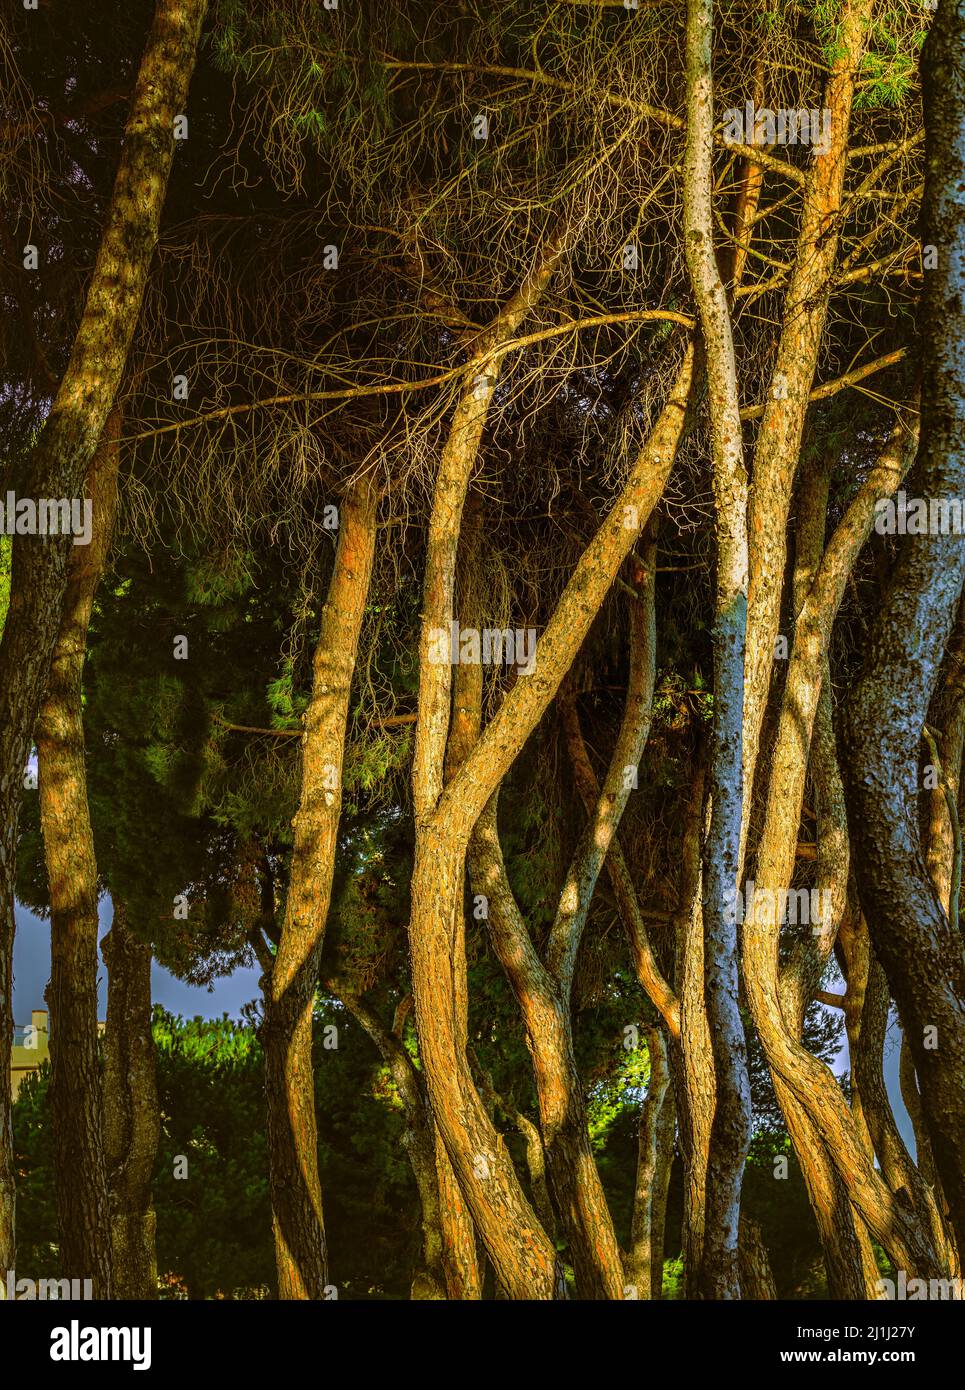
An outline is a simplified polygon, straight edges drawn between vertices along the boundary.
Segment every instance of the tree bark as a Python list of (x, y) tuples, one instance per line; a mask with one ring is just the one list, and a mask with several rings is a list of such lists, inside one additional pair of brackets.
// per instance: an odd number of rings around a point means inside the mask
[[(918, 802), (920, 740), (965, 576), (965, 543), (954, 535), (913, 535), (903, 545), (886, 598), (873, 629), (864, 669), (848, 701), (845, 728), (847, 796), (859, 888), (874, 947), (900, 1011), (914, 1060), (935, 1162), (948, 1204), (959, 1250), (965, 1249), (965, 951), (928, 874), (920, 841)], [(965, 14), (949, 0), (941, 0), (926, 42), (922, 65), (926, 128), (926, 167), (922, 241), (941, 248), (938, 268), (927, 273), (921, 303), (922, 409), (919, 467), (925, 499), (965, 495), (965, 330), (959, 310), (965, 290), (965, 213), (959, 193), (965, 179)]]
[(704, 851), (703, 911), (705, 1000), (715, 1076), (715, 1104), (707, 1166), (706, 1221), (701, 1257), (700, 1288), (706, 1299), (739, 1298), (738, 1241), (742, 1174), (751, 1137), (751, 1100), (745, 1036), (739, 1008), (739, 958), (736, 916), (727, 909), (735, 899), (740, 868), (743, 782), (743, 713), (748, 571), (747, 489), (731, 318), (713, 242), (713, 0), (688, 0), (686, 56), (687, 86), (687, 131), (683, 188), (685, 253), (702, 332), (708, 382), (717, 547), (714, 647), (714, 720), (710, 761), (711, 820)]
[[(174, 117), (184, 109), (208, 0), (159, 0), (139, 72), (109, 212), (70, 359), (27, 470), (27, 494), (35, 498), (77, 498), (119, 388), (139, 314), (159, 226), (174, 149)], [(48, 676), (66, 587), (70, 537), (16, 537), (10, 602), (0, 648), (0, 1033), (6, 1074), (13, 1023), (11, 993), (15, 859), (23, 781), (35, 721)], [(15, 1206), (9, 1084), (0, 1087), (0, 1268), (15, 1268)]]
[(663, 1223), (673, 1150), (673, 1092), (671, 1086), (666, 1044), (659, 1028), (655, 1026), (647, 1030), (650, 1070), (647, 1093), (641, 1112), (638, 1134), (638, 1148), (630, 1244), (624, 1263), (626, 1282), (636, 1299), (658, 1300), (661, 1296), (664, 1240)]
[(47, 689), (36, 726), (41, 822), (51, 906), (51, 976), (46, 995), (51, 1017), (51, 1070), (50, 1093), (61, 1266), (65, 1278), (91, 1278), (95, 1297), (109, 1299), (113, 1294), (107, 1176), (104, 1148), (102, 1075), (98, 1044), (98, 878), (87, 793), (83, 715), (83, 674), (89, 626), (95, 597), (113, 535), (117, 501), (119, 414), (114, 410), (93, 459), (87, 482), (92, 501), (92, 532), (90, 545), (71, 547), (60, 627), (55, 643)]
[(761, 735), (767, 703), (779, 625), (787, 555), (787, 522), (811, 390), (818, 363), (838, 258), (851, 115), (855, 88), (873, 8), (873, 0), (844, 0), (836, 24), (836, 42), (823, 105), (830, 115), (829, 148), (813, 152), (807, 178), (793, 270), (790, 276), (771, 386), (755, 444), (749, 505), (750, 569), (748, 595), (748, 647), (744, 723), (744, 793), (743, 838), (746, 842)]
[(377, 525), (377, 496), (370, 479), (352, 484), (343, 501), (338, 545), (315, 654), (312, 693), (303, 722), (300, 802), (293, 821), (294, 837), (288, 892), (277, 953), (263, 984), (265, 998), (262, 1035), (265, 1052), (270, 1178), (279, 1298), (284, 1299), (323, 1299), (329, 1279), (318, 1166), (312, 1038), (314, 1004), (334, 871), (341, 803), (343, 758), (351, 688), (372, 569)]
[(127, 924), (125, 906), (115, 898), (113, 924), (101, 945), (108, 972), (108, 995), (104, 1082), (104, 1136), (108, 1175), (115, 1298), (146, 1301), (157, 1297), (156, 1218), (152, 1197), (152, 1182), (160, 1132), (160, 1115), (156, 1075), (156, 1051), (152, 1032), (151, 947), (134, 934)]

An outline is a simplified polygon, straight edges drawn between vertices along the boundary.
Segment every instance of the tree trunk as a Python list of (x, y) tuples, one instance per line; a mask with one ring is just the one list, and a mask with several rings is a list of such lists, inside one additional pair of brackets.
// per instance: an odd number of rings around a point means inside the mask
[[(833, 947), (846, 894), (849, 850), (838, 781), (827, 679), (831, 631), (849, 573), (872, 524), (876, 500), (895, 491), (909, 463), (913, 439), (899, 421), (877, 461), (825, 548), (824, 535), (827, 501), (827, 474), (823, 469), (807, 474), (799, 501), (802, 518), (795, 571), (795, 625), (793, 645), (771, 761), (765, 821), (758, 850), (757, 889), (777, 893), (791, 884), (809, 753), (819, 805), (819, 876), (831, 892), (832, 910), (827, 920), (811, 924), (811, 935), (798, 941), (786, 965), (779, 969), (780, 922), (748, 922), (744, 929), (745, 977), (757, 1027), (769, 1062), (775, 1047), (770, 1017), (757, 1011), (759, 977), (768, 973), (780, 998), (783, 1027), (795, 1046), (800, 1046), (805, 1010)], [(824, 1250), (829, 1289), (834, 1298), (874, 1298), (877, 1273), (864, 1223), (849, 1207), (843, 1174), (835, 1170), (836, 1146), (825, 1146), (811, 1109), (821, 1104), (816, 1093), (800, 1097), (772, 1065), (772, 1079), (802, 1170)], [(860, 1143), (870, 1175), (873, 1155)], [(852, 1117), (856, 1138), (860, 1142), (858, 1115)]]
[(663, 1217), (666, 1206), (666, 1195), (672, 1157), (672, 1119), (669, 1127), (670, 1143), (667, 1143), (667, 1115), (673, 1114), (673, 1093), (671, 1088), (666, 1044), (659, 1028), (655, 1026), (647, 1030), (650, 1071), (647, 1094), (641, 1112), (638, 1135), (638, 1150), (630, 1245), (624, 1261), (625, 1277), (633, 1298), (648, 1300), (659, 1298), (662, 1286)]
[(683, 186), (685, 253), (701, 325), (708, 381), (717, 545), (714, 651), (714, 722), (710, 760), (711, 819), (704, 855), (703, 911), (705, 1000), (715, 1075), (715, 1104), (707, 1166), (706, 1211), (700, 1282), (703, 1297), (715, 1299), (739, 1298), (738, 1240), (742, 1175), (751, 1136), (751, 1100), (745, 1036), (739, 1008), (739, 959), (736, 917), (728, 908), (736, 900), (742, 839), (743, 753), (742, 737), (748, 572), (747, 493), (731, 317), (713, 243), (713, 0), (689, 0), (687, 14), (687, 135)]
[[(845, 733), (848, 806), (859, 888), (874, 947), (899, 1008), (915, 1064), (935, 1162), (949, 1207), (959, 1250), (965, 1249), (965, 951), (929, 876), (920, 841), (918, 802), (920, 740), (965, 576), (965, 544), (955, 535), (912, 535), (905, 541), (883, 606), (871, 634), (865, 667), (848, 701)], [(928, 499), (965, 495), (965, 326), (956, 309), (965, 294), (965, 212), (959, 192), (965, 180), (965, 13), (949, 0), (941, 0), (926, 42), (922, 65), (926, 129), (926, 163), (922, 241), (942, 248), (938, 268), (927, 273), (921, 303), (922, 410), (919, 460), (922, 496)]]
[[(328, 985), (363, 1027), (377, 1047), (391, 1075), (405, 1112), (406, 1126), (403, 1141), (413, 1172), (420, 1198), (422, 1235), (422, 1259), (412, 1278), (410, 1298), (414, 1301), (443, 1300), (447, 1298), (439, 1185), (436, 1169), (435, 1129), (425, 1099), (419, 1075), (402, 1041), (402, 1026), (399, 1022), (390, 1030), (384, 1026), (375, 1011), (358, 998), (339, 989), (337, 982), (328, 981)], [(404, 1023), (404, 1009), (400, 1016)]]
[[(174, 117), (184, 111), (208, 0), (159, 0), (140, 68), (106, 224), (69, 363), (27, 469), (27, 494), (36, 499), (78, 498), (121, 382), (138, 317), (157, 236), (174, 149)], [(5, 1071), (12, 1028), (11, 980), (16, 847), (23, 782), (35, 721), (49, 672), (67, 580), (70, 537), (16, 537), (10, 602), (0, 648), (0, 1025)], [(0, 1268), (15, 1268), (15, 1204), (9, 1086), (0, 1087)]]
[(104, 1147), (101, 1062), (98, 1047), (98, 879), (87, 794), (83, 716), (83, 674), (89, 625), (96, 591), (106, 562), (116, 517), (119, 415), (113, 411), (92, 462), (87, 484), (92, 500), (92, 533), (90, 545), (71, 547), (64, 604), (47, 689), (36, 726), (41, 822), (51, 906), (51, 976), (46, 995), (51, 1017), (50, 1041), (51, 1061), (50, 1098), (62, 1274), (68, 1278), (91, 1278), (95, 1297), (112, 1298), (111, 1245)]
[(739, 1261), (741, 1296), (743, 1300), (773, 1300), (778, 1298), (769, 1258), (758, 1223), (746, 1213), (742, 1213), (740, 1223), (739, 1250)]
[(124, 906), (115, 897), (113, 924), (101, 945), (108, 972), (108, 996), (104, 1083), (104, 1138), (108, 1171), (115, 1298), (141, 1300), (157, 1298), (156, 1218), (152, 1197), (152, 1182), (160, 1132), (160, 1116), (156, 1076), (156, 1053), (152, 1030), (151, 947), (128, 928)]
[(744, 812), (743, 837), (746, 842), (756, 767), (774, 660), (775, 639), (778, 634), (787, 556), (787, 522), (812, 385), (820, 356), (830, 297), (837, 266), (852, 106), (874, 0), (843, 0), (836, 22), (835, 47), (823, 103), (830, 116), (830, 140), (826, 149), (814, 151), (808, 171), (794, 263), (789, 279), (771, 386), (755, 443), (749, 506), (750, 557), (744, 735)]
[(704, 997), (704, 942), (701, 903), (702, 894), (701, 845), (705, 816), (705, 770), (702, 749), (698, 749), (686, 807), (681, 850), (681, 868), (675, 924), (675, 980), (680, 1002), (680, 1032), (670, 1035), (670, 1062), (677, 1108), (680, 1148), (684, 1171), (684, 1205), (681, 1241), (687, 1299), (698, 1298), (705, 1223), (706, 1172), (715, 1093), (714, 1072)]
[(341, 803), (343, 759), (352, 680), (372, 569), (377, 525), (377, 499), (374, 485), (367, 478), (348, 489), (343, 502), (338, 546), (315, 654), (312, 694), (303, 722), (300, 806), (293, 820), (294, 838), (288, 891), (277, 954), (264, 983), (263, 1042), (265, 1053), (270, 1179), (279, 1298), (284, 1299), (323, 1299), (328, 1285), (327, 1257), (317, 1156), (317, 1133), (312, 1046), (314, 1004), (334, 871)]

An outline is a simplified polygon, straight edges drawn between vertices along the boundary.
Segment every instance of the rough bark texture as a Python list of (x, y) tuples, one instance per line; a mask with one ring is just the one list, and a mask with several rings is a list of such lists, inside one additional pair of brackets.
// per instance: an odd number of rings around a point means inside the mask
[(948, 1266), (950, 1275), (957, 1273), (955, 1254), (932, 1191), (913, 1161), (904, 1143), (894, 1117), (884, 1078), (883, 1062), (890, 1003), (890, 996), (884, 972), (879, 962), (872, 956), (862, 1013), (859, 1043), (852, 1064), (856, 1082), (861, 1092), (864, 1116), (884, 1178), (892, 1192), (915, 1211), (920, 1221), (930, 1230), (935, 1246)]
[(288, 891), (277, 955), (263, 983), (265, 1001), (262, 1034), (265, 1053), (270, 1177), (279, 1297), (283, 1299), (322, 1299), (328, 1282), (326, 1249), (318, 1168), (312, 1049), (313, 1011), (333, 877), (342, 791), (342, 769), (351, 686), (372, 568), (377, 524), (377, 497), (372, 482), (365, 480), (350, 487), (343, 501), (338, 545), (315, 654), (312, 693), (303, 721), (300, 806), (293, 820), (294, 839)]
[(744, 1212), (740, 1221), (739, 1260), (741, 1295), (743, 1300), (768, 1301), (778, 1298), (769, 1258), (758, 1223)]
[[(904, 543), (884, 605), (871, 634), (865, 667), (848, 703), (845, 733), (848, 806), (859, 888), (874, 946), (901, 1014), (914, 1060), (935, 1162), (949, 1207), (959, 1249), (965, 1248), (965, 951), (928, 874), (920, 841), (917, 791), (921, 735), (965, 576), (965, 543), (954, 535), (909, 536)], [(919, 464), (924, 498), (961, 497), (965, 492), (965, 212), (960, 191), (965, 181), (965, 15), (960, 6), (942, 0), (929, 32), (922, 63), (926, 127), (926, 177), (923, 204), (923, 241), (941, 248), (938, 267), (926, 275), (921, 308), (923, 383)]]
[(811, 389), (818, 362), (838, 255), (851, 114), (855, 88), (874, 0), (844, 0), (837, 20), (835, 48), (823, 104), (830, 114), (831, 134), (828, 149), (813, 153), (806, 182), (794, 267), (789, 281), (771, 387), (755, 444), (749, 507), (750, 566), (748, 598), (748, 656), (746, 676), (744, 732), (744, 840), (746, 844), (752, 792), (778, 634), (787, 554), (787, 521)]
[(728, 908), (735, 901), (740, 865), (743, 782), (743, 713), (748, 571), (747, 492), (733, 338), (730, 313), (713, 243), (713, 0), (689, 0), (687, 26), (687, 135), (683, 189), (685, 252), (703, 337), (709, 397), (717, 551), (714, 646), (714, 723), (710, 761), (711, 822), (705, 847), (703, 912), (705, 999), (715, 1074), (715, 1102), (707, 1170), (706, 1211), (700, 1282), (705, 1298), (739, 1298), (738, 1244), (741, 1180), (751, 1136), (751, 1101), (745, 1037), (739, 1009), (739, 955), (736, 917)]
[(108, 1172), (115, 1297), (122, 1299), (150, 1300), (157, 1296), (156, 1221), (151, 1188), (160, 1130), (160, 1115), (156, 1077), (156, 1051), (152, 1031), (151, 948), (130, 930), (123, 905), (115, 897), (113, 925), (101, 945), (108, 971), (108, 995), (104, 1082), (104, 1138)]
[(92, 534), (89, 546), (73, 546), (68, 559), (66, 592), (47, 688), (36, 727), (41, 821), (51, 907), (51, 977), (45, 994), (50, 1011), (51, 1080), (49, 1094), (52, 1124), (61, 1267), (64, 1278), (91, 1278), (95, 1297), (110, 1298), (113, 1293), (107, 1175), (104, 1150), (101, 1064), (98, 1049), (98, 880), (87, 792), (82, 702), (84, 661), (95, 593), (105, 565), (116, 518), (119, 415), (113, 411), (86, 480), (92, 503)]
[[(109, 213), (68, 366), (29, 464), (24, 494), (38, 498), (77, 498), (120, 384), (137, 321), (156, 240), (174, 149), (174, 117), (184, 109), (208, 0), (159, 0), (137, 81)], [(5, 1083), (0, 1089), (0, 1268), (15, 1268), (14, 1190), (8, 1068), (9, 1040), (12, 1034), (11, 991), (15, 857), (23, 781), (35, 720), (47, 680), (66, 583), (70, 537), (18, 537), (15, 546), (10, 603), (0, 647), (0, 970), (0, 1025)]]
[(706, 779), (703, 749), (698, 749), (685, 816), (681, 855), (681, 870), (675, 926), (675, 981), (680, 1000), (680, 1035), (670, 1039), (670, 1060), (677, 1106), (680, 1146), (684, 1169), (684, 1204), (682, 1242), (687, 1298), (698, 1298), (705, 1222), (706, 1171), (715, 1092), (714, 1070), (704, 998), (704, 943), (701, 904), (701, 846), (705, 808), (704, 790)]

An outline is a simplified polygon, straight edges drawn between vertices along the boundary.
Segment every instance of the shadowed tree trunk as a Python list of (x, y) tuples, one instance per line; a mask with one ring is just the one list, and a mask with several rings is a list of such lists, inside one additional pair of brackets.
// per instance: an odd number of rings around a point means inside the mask
[[(914, 1061), (934, 1159), (948, 1204), (959, 1250), (965, 1249), (965, 950), (928, 873), (920, 838), (918, 802), (920, 740), (965, 576), (965, 544), (959, 535), (911, 535), (904, 542), (886, 598), (872, 631), (864, 669), (848, 701), (845, 734), (848, 807), (859, 888), (874, 947), (899, 1008)], [(959, 5), (941, 0), (926, 42), (922, 63), (926, 132), (926, 164), (922, 241), (940, 248), (938, 267), (926, 273), (920, 319), (923, 372), (919, 463), (922, 497), (940, 499), (965, 495), (965, 321), (960, 310), (965, 292), (965, 210), (959, 193), (965, 181), (965, 15)]]
[(86, 483), (93, 503), (91, 544), (74, 546), (68, 559), (68, 579), (47, 689), (36, 726), (41, 820), (51, 907), (51, 976), (46, 995), (51, 1017), (51, 1064), (50, 1097), (61, 1265), (64, 1277), (92, 1280), (95, 1297), (112, 1298), (111, 1247), (103, 1129), (102, 1083), (97, 1030), (98, 957), (98, 881), (88, 800), (82, 708), (84, 661), (94, 599), (110, 546), (116, 516), (119, 416), (113, 411), (93, 460)]
[(108, 971), (107, 1026), (104, 1047), (104, 1139), (108, 1173), (115, 1298), (140, 1300), (157, 1298), (156, 1217), (152, 1199), (152, 1181), (161, 1127), (156, 1078), (156, 1051), (152, 1032), (151, 947), (128, 928), (125, 907), (115, 897), (112, 927), (101, 944)]
[(323, 1299), (329, 1279), (317, 1156), (317, 1131), (312, 1044), (314, 1003), (332, 885), (341, 806), (343, 761), (350, 694), (372, 569), (377, 525), (377, 496), (371, 480), (364, 479), (350, 487), (343, 500), (338, 544), (315, 653), (312, 693), (303, 721), (300, 805), (293, 822), (294, 836), (289, 885), (277, 954), (264, 980), (264, 1019), (261, 1032), (265, 1054), (271, 1196), (279, 1293), (281, 1299)]
[(773, 1300), (778, 1298), (769, 1258), (758, 1223), (744, 1212), (740, 1219), (739, 1262), (741, 1297), (745, 1300)]
[(654, 1025), (647, 1032), (650, 1063), (650, 1072), (647, 1093), (641, 1112), (638, 1133), (638, 1147), (630, 1247), (624, 1258), (625, 1278), (634, 1298), (647, 1300), (657, 1299), (661, 1295), (664, 1235), (663, 1224), (673, 1151), (673, 1093), (670, 1081), (666, 1044), (659, 1028)]
[(392, 1077), (405, 1112), (406, 1126), (403, 1142), (416, 1182), (421, 1206), (422, 1260), (412, 1280), (410, 1298), (415, 1301), (447, 1299), (447, 1285), (439, 1184), (436, 1171), (435, 1130), (425, 1098), (421, 1079), (402, 1041), (402, 1032), (406, 1011), (401, 1005), (390, 1029), (385, 1027), (374, 1010), (357, 997), (341, 991), (335, 981), (327, 984), (338, 996), (375, 1043)]
[[(71, 357), (27, 469), (25, 493), (34, 498), (79, 498), (87, 470), (101, 437), (121, 381), (139, 314), (157, 236), (174, 149), (174, 116), (184, 111), (208, 0), (159, 0), (138, 76), (109, 212)], [(9, 1040), (12, 1034), (11, 987), (15, 859), (24, 771), (55, 644), (67, 578), (70, 537), (16, 537), (10, 601), (0, 649), (0, 1031), (4, 1059), (0, 1071), (0, 1268), (15, 1268), (15, 1205), (9, 1091)]]

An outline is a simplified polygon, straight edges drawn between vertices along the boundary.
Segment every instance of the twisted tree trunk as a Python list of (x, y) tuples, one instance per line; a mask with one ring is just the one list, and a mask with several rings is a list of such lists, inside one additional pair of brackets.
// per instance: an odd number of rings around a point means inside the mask
[(342, 772), (349, 701), (360, 633), (371, 578), (377, 526), (377, 497), (372, 481), (365, 479), (349, 488), (343, 503), (338, 545), (315, 654), (312, 693), (303, 723), (300, 802), (293, 824), (294, 837), (288, 893), (277, 953), (263, 983), (265, 997), (262, 1036), (265, 1053), (270, 1179), (279, 1297), (283, 1299), (323, 1299), (328, 1285), (327, 1257), (317, 1156), (317, 1133), (312, 1045), (314, 1004), (334, 871), (342, 792)]

